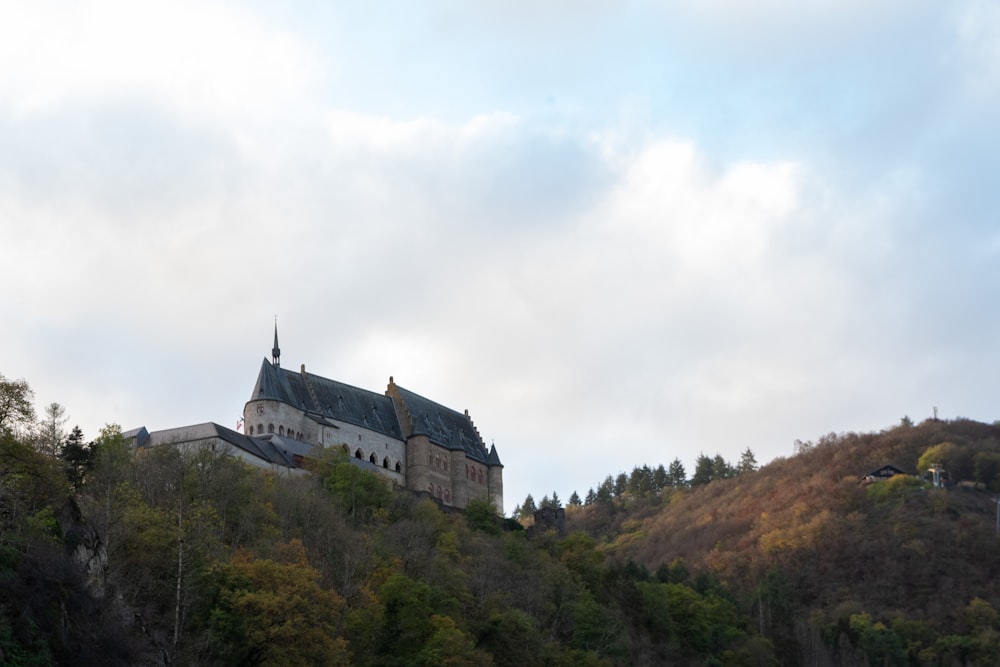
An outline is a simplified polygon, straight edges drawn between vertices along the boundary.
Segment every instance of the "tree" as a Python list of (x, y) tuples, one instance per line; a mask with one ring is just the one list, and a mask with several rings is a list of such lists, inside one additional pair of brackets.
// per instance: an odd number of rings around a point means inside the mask
[(94, 452), (93, 443), (85, 443), (83, 434), (79, 426), (74, 426), (70, 434), (63, 443), (59, 452), (59, 456), (64, 462), (67, 478), (78, 491), (94, 463)]
[(737, 469), (737, 474), (741, 475), (746, 473), (755, 471), (758, 469), (758, 465), (754, 455), (751, 449), (748, 447), (742, 454)]
[(45, 409), (45, 417), (39, 426), (37, 445), (40, 451), (51, 456), (59, 456), (65, 435), (63, 428), (68, 419), (65, 414), (65, 408), (57, 402), (51, 402)]
[(713, 475), (714, 471), (712, 459), (701, 452), (696, 460), (695, 470), (691, 480), (691, 486), (698, 486), (707, 484), (713, 480)]
[(627, 489), (628, 481), (626, 474), (622, 472), (614, 479), (614, 493), (615, 497), (621, 497)]
[(577, 492), (574, 490), (568, 500), (568, 505), (577, 507), (583, 504)]
[(278, 549), (279, 560), (257, 559), (245, 552), (238, 552), (230, 562), (217, 567), (212, 578), (217, 584), (214, 603), (206, 619), (212, 645), (224, 664), (257, 665), (350, 665), (347, 642), (338, 636), (338, 624), (344, 609), (344, 600), (334, 592), (321, 587), (320, 573), (308, 564), (302, 544), (294, 540)]
[(8, 433), (16, 434), (31, 425), (35, 419), (35, 414), (33, 404), (34, 393), (25, 379), (15, 380), (9, 380), (0, 372), (0, 435)]
[(562, 507), (562, 503), (556, 491), (553, 491), (552, 498), (551, 496), (550, 506), (557, 509)]
[(669, 465), (668, 476), (669, 485), (675, 488), (682, 488), (687, 486), (687, 480), (686, 471), (683, 465), (679, 459), (675, 458)]
[(589, 488), (587, 493), (585, 497), (584, 504), (587, 505), (591, 505), (597, 501), (597, 494), (593, 488)]
[(712, 461), (712, 480), (732, 478), (735, 474), (734, 468), (719, 454), (716, 454)]
[(523, 519), (532, 517), (538, 508), (532, 495), (529, 492), (521, 506), (519, 517)]

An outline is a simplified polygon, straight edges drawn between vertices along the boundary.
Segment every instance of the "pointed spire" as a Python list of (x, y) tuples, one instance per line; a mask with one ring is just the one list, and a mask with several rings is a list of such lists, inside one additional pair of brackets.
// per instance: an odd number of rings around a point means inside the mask
[(274, 341), (272, 351), (272, 364), (276, 367), (280, 367), (280, 349), (278, 339), (276, 316), (275, 315), (274, 336)]

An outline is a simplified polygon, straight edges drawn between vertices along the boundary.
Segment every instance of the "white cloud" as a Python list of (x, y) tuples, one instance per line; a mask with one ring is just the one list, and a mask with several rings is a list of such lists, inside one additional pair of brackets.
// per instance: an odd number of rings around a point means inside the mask
[(292, 107), (301, 100), (309, 84), (314, 82), (321, 60), (291, 34), (270, 28), (245, 11), (217, 2), (134, 2), (111, 0), (79, 3), (42, 0), (38, 2), (6, 4), (0, 15), (0, 100), (16, 116), (35, 114), (67, 104), (88, 104), (139, 97), (164, 106), (191, 119), (254, 118)]

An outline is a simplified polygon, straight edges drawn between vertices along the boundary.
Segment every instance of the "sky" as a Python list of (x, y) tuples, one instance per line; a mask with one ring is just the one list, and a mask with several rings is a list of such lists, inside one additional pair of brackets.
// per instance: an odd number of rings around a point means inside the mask
[(793, 443), (833, 432), (874, 431), (934, 414), (992, 422), (998, 417), (1000, 250), (1000, 6), (991, 1), (852, 0), (452, 2), (289, 2), (0, 0), (0, 374), (32, 385), (38, 412), (57, 401), (90, 440), (105, 423), (154, 430), (211, 421), (235, 428), (278, 325), (283, 364), (381, 393), (389, 380), (459, 411), (467, 409), (484, 440), (499, 449), (508, 512), (526, 496), (585, 494), (607, 475), (680, 459), (691, 473), (699, 453), (735, 461), (748, 446), (761, 464), (794, 453)]

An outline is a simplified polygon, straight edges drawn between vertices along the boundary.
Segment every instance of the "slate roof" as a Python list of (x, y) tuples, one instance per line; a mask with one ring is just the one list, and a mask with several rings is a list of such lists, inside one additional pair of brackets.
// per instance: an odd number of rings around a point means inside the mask
[(453, 410), (396, 385), (397, 390), (412, 420), (413, 432), (409, 435), (426, 435), (431, 442), (452, 450), (464, 450), (469, 457), (485, 464), (489, 463), (489, 455), (479, 434), (468, 415)]
[[(151, 432), (144, 446), (151, 447), (161, 445), (194, 442), (216, 438), (264, 461), (287, 467), (295, 467), (291, 453), (300, 453), (296, 451), (289, 451), (290, 447), (278, 448), (267, 437), (257, 438), (247, 436), (212, 422)], [(301, 443), (304, 447), (307, 443)]]
[(391, 399), (387, 396), (355, 387), (306, 372), (296, 373), (274, 365), (264, 359), (251, 400), (269, 399), (283, 402), (306, 412), (310, 418), (318, 421), (331, 419), (356, 425), (402, 441), (403, 436)]
[(464, 450), (470, 458), (488, 465), (502, 466), (494, 447), (488, 450), (469, 416), (441, 405), (416, 393), (394, 385), (403, 404), (412, 421), (413, 432), (404, 434), (391, 397), (362, 389), (303, 371), (295, 372), (284, 369), (264, 358), (251, 400), (276, 400), (304, 411), (307, 417), (323, 424), (334, 426), (332, 420), (353, 424), (401, 441), (413, 435), (426, 435), (431, 442), (451, 450)]

